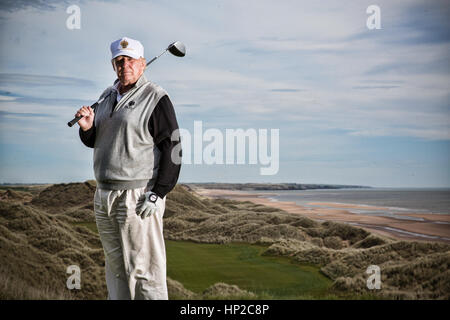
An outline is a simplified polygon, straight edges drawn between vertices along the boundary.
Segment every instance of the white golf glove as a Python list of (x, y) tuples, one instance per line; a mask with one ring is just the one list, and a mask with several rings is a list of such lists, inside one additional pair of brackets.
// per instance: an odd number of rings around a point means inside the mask
[(156, 193), (149, 191), (151, 192), (146, 192), (144, 195), (145, 198), (140, 198), (138, 201), (136, 209), (137, 215), (138, 215), (143, 219), (150, 216), (156, 212), (157, 211), (157, 207), (156, 203), (158, 199), (158, 197)]

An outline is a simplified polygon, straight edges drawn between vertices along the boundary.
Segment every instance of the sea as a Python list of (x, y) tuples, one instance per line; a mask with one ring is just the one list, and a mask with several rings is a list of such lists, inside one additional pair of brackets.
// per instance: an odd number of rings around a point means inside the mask
[[(353, 188), (343, 189), (326, 189), (259, 191), (257, 192), (260, 196), (271, 199), (273, 201), (289, 201), (294, 202), (302, 206), (314, 208), (321, 207), (333, 207), (331, 204), (356, 204), (364, 207), (356, 208), (344, 208), (354, 213), (374, 215), (391, 216), (395, 216), (395, 218), (416, 219), (420, 218), (397, 216), (396, 213), (440, 214), (450, 215), (450, 188)], [(313, 202), (331, 203), (328, 205), (312, 205)], [(382, 207), (385, 208), (381, 210), (375, 207)]]

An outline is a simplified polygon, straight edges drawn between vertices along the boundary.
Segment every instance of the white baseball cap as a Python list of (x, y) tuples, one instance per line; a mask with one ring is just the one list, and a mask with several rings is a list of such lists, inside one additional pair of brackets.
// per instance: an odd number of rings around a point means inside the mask
[(111, 43), (110, 48), (112, 55), (112, 60), (118, 56), (123, 55), (131, 57), (135, 59), (139, 59), (140, 57), (144, 57), (144, 48), (142, 44), (137, 40), (132, 39), (127, 37), (123, 37)]

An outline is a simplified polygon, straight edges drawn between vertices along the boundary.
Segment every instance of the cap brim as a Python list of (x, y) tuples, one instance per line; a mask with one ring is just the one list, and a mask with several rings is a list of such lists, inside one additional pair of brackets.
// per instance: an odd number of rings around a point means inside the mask
[(131, 53), (131, 52), (125, 50), (121, 50), (117, 52), (116, 53), (111, 59), (112, 59), (112, 60), (119, 56), (124, 55), (122, 56), (126, 56), (136, 59), (142, 58), (139, 55)]

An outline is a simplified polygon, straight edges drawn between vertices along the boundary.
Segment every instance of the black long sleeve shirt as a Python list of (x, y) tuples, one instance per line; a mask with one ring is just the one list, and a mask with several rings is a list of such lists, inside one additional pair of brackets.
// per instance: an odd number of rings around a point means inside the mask
[[(176, 118), (174, 108), (168, 96), (164, 95), (159, 101), (153, 111), (148, 124), (149, 130), (154, 140), (156, 145), (161, 152), (158, 175), (152, 191), (162, 198), (174, 188), (177, 182), (182, 164), (175, 164), (171, 158), (172, 149), (181, 141), (172, 141), (171, 138), (173, 131), (179, 128)], [(96, 131), (95, 124), (88, 131), (79, 130), (81, 141), (88, 147), (93, 148), (95, 143)]]

